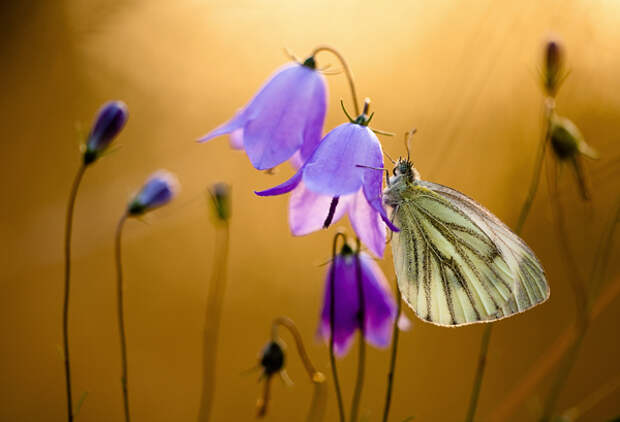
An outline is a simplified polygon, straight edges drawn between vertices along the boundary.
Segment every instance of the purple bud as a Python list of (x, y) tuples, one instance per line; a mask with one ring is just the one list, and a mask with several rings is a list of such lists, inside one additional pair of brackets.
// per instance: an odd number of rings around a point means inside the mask
[(544, 79), (544, 88), (548, 95), (555, 96), (555, 95), (563, 77), (564, 53), (562, 45), (556, 40), (550, 40), (546, 43), (544, 55), (544, 71), (543, 75)]
[(163, 170), (159, 170), (152, 175), (143, 186), (139, 193), (133, 199), (130, 203), (128, 209), (128, 214), (134, 216), (139, 215), (164, 205), (171, 201), (177, 193), (179, 184), (176, 177), (170, 172)]
[(85, 164), (89, 164), (95, 161), (99, 156), (109, 145), (122, 129), (127, 121), (128, 114), (126, 105), (120, 101), (112, 101), (103, 105), (99, 111), (86, 142), (86, 150), (84, 154), (84, 160)]

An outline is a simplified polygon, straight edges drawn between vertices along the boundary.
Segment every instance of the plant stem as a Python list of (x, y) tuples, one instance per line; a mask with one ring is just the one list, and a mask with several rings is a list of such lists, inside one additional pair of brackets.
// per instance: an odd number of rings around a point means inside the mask
[(334, 381), (334, 385), (336, 393), (340, 422), (345, 422), (345, 416), (342, 395), (337, 370), (334, 350), (335, 336), (335, 286), (335, 264), (337, 245), (339, 237), (342, 237), (346, 243), (346, 237), (341, 233), (337, 233), (334, 238), (332, 248), (332, 262), (330, 274), (330, 331), (329, 346), (330, 364)]
[(229, 224), (227, 220), (222, 221), (218, 220), (216, 227), (216, 238), (214, 256), (214, 266), (208, 288), (203, 343), (203, 380), (201, 400), (198, 421), (205, 422), (209, 420), (215, 392), (216, 384), (215, 380), (216, 372), (218, 337), (226, 284), (226, 272), (229, 248), (229, 239), (230, 235)]
[(63, 352), (64, 362), (68, 421), (72, 422), (74, 418), (73, 411), (69, 352), (68, 323), (68, 317), (70, 294), (70, 286), (71, 242), (73, 218), (74, 208), (78, 190), (86, 168), (86, 164), (81, 164), (77, 172), (69, 195), (66, 215), (65, 234), (65, 246), (64, 250), (65, 254), (65, 268), (64, 291), (62, 325), (63, 341)]
[(325, 45), (320, 45), (314, 49), (310, 56), (314, 57), (319, 51), (326, 51), (331, 53), (336, 56), (342, 65), (346, 76), (348, 81), (356, 114), (356, 116), (360, 114), (359, 105), (352, 73), (344, 58), (337, 50), (332, 47)]
[(393, 383), (397, 353), (399, 334), (399, 329), (398, 324), (402, 309), (402, 300), (397, 280), (395, 286), (395, 298), (397, 305), (397, 310), (393, 326), (392, 345), (390, 363), (388, 374), (387, 389), (382, 422), (387, 422), (391, 403), (391, 399), (393, 387)]
[(117, 280), (117, 306), (121, 354), (121, 371), (122, 369), (121, 379), (123, 395), (125, 421), (130, 422), (128, 387), (127, 355), (126, 338), (124, 323), (123, 292), (122, 256), (121, 253), (121, 237), (124, 224), (129, 216), (125, 213), (120, 219), (117, 225), (116, 232), (115, 241)]
[[(553, 98), (549, 97), (544, 100), (544, 126), (543, 135), (540, 140), (532, 178), (528, 192), (521, 209), (515, 231), (516, 235), (520, 235), (531, 208), (534, 199), (537, 192), (538, 187), (547, 144), (550, 142), (551, 130), (551, 120), (555, 107), (555, 103)], [(472, 422), (474, 419), (482, 382), (485, 370), (492, 328), (492, 324), (486, 324), (482, 335), (477, 368), (471, 395), (470, 402), (466, 418), (466, 422)]]
[(359, 343), (358, 365), (357, 376), (351, 407), (350, 420), (352, 422), (357, 422), (362, 391), (364, 380), (366, 345), (365, 336), (366, 332), (365, 327), (366, 320), (365, 299), (362, 276), (361, 265), (361, 261), (359, 256), (361, 246), (359, 238), (356, 238), (357, 246), (356, 251), (354, 256), (356, 268), (357, 287), (359, 304), (358, 319), (360, 328)]

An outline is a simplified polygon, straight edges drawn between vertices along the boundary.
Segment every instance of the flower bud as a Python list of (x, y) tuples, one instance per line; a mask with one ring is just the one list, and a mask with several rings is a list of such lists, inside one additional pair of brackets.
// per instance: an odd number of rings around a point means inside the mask
[(141, 215), (149, 211), (164, 205), (171, 201), (177, 193), (179, 184), (177, 178), (171, 173), (164, 170), (159, 170), (150, 177), (139, 192), (128, 205), (128, 214), (131, 216)]
[(229, 220), (231, 216), (231, 189), (229, 185), (224, 183), (216, 183), (208, 189), (208, 191), (216, 218), (224, 223)]
[(544, 88), (547, 94), (552, 97), (555, 96), (564, 76), (564, 53), (562, 45), (556, 40), (549, 40), (545, 46), (543, 78)]
[(280, 372), (284, 368), (285, 358), (284, 352), (281, 346), (275, 341), (271, 341), (264, 347), (261, 353), (260, 358), (260, 366), (262, 367), (264, 376), (269, 377), (276, 373)]
[(127, 106), (122, 101), (112, 101), (103, 105), (99, 111), (86, 142), (86, 148), (84, 152), (84, 162), (87, 166), (96, 160), (123, 128), (128, 118)]

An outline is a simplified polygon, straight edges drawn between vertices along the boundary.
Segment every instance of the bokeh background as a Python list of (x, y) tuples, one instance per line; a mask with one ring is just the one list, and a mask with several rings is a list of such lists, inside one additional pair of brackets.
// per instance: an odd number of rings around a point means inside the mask
[[(538, 74), (544, 40), (555, 35), (564, 41), (570, 73), (558, 97), (558, 112), (574, 120), (602, 158), (586, 164), (594, 199), (586, 206), (580, 202), (570, 172), (561, 174), (561, 198), (567, 209), (571, 241), (584, 276), (589, 273), (597, 243), (620, 189), (620, 2), (608, 0), (554, 1), (356, 1), (58, 0), (3, 1), (0, 6), (1, 202), (0, 419), (6, 421), (62, 421), (65, 417), (64, 378), (61, 356), (62, 246), (66, 198), (80, 159), (79, 146), (101, 102), (122, 98), (129, 106), (130, 120), (118, 141), (123, 147), (88, 170), (78, 198), (75, 216), (70, 333), (75, 400), (88, 391), (79, 421), (113, 421), (122, 419), (119, 351), (115, 309), (113, 230), (129, 196), (154, 169), (166, 168), (178, 174), (183, 188), (178, 200), (141, 221), (130, 221), (125, 230), (126, 313), (133, 418), (137, 421), (195, 421), (200, 395), (202, 330), (215, 235), (204, 196), (206, 185), (222, 180), (234, 186), (229, 275), (221, 331), (214, 420), (253, 420), (259, 389), (257, 374), (243, 375), (268, 339), (271, 318), (285, 314), (296, 321), (319, 368), (329, 373), (327, 348), (314, 338), (330, 244), (336, 228), (294, 239), (287, 226), (287, 197), (259, 198), (252, 191), (277, 184), (293, 172), (286, 164), (270, 175), (254, 171), (244, 153), (230, 150), (226, 138), (198, 146), (194, 140), (231, 116), (286, 59), (281, 50), (286, 46), (302, 57), (318, 44), (331, 44), (344, 54), (355, 74), (359, 95), (373, 98), (374, 126), (399, 133), (417, 127), (412, 156), (424, 178), (460, 189), (482, 203), (513, 227), (529, 183), (541, 127), (542, 102)], [(547, 189), (544, 179), (523, 234), (546, 268), (552, 298), (537, 309), (495, 324), (478, 413), (480, 421), (491, 420), (520, 379), (574, 320), (574, 301), (552, 229)], [(465, 416), (483, 326), (446, 329), (423, 323), (407, 311), (414, 325), (401, 339), (391, 420), (456, 421)], [(559, 401), (559, 409), (568, 408), (620, 374), (619, 300), (613, 300), (595, 320)], [(294, 387), (275, 381), (268, 421), (302, 420), (310, 400), (311, 387), (295, 354), (289, 354), (288, 368)], [(388, 351), (370, 349), (362, 413), (369, 420), (377, 420), (382, 412)], [(345, 120), (337, 102), (342, 98), (352, 107), (344, 75), (328, 76), (330, 95), (326, 131)], [(507, 420), (533, 420), (550, 381), (548, 375)], [(581, 418), (598, 422), (620, 414), (620, 391), (615, 390)], [(346, 400), (350, 400), (356, 360), (353, 352), (339, 363)], [(396, 157), (405, 153), (401, 137), (382, 139), (385, 151)], [(608, 284), (619, 282), (618, 241), (614, 240)], [(390, 279), (394, 274), (389, 250), (380, 264)], [(328, 421), (336, 418), (335, 398), (330, 384)], [(339, 68), (335, 58), (321, 52), (317, 62)], [(336, 226), (351, 231), (344, 220)]]

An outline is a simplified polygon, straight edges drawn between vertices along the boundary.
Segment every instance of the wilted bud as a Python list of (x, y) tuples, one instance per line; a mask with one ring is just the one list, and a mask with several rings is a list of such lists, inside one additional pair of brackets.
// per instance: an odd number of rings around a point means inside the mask
[(127, 106), (122, 101), (112, 101), (103, 105), (99, 111), (88, 137), (84, 154), (84, 163), (87, 165), (95, 161), (100, 155), (104, 151), (123, 128), (128, 118)]
[(264, 347), (261, 353), (260, 358), (260, 365), (263, 370), (263, 376), (270, 377), (279, 372), (283, 369), (285, 361), (285, 357), (284, 352), (281, 346), (275, 341), (271, 341)]
[(549, 40), (545, 46), (543, 75), (544, 81), (544, 88), (547, 94), (553, 97), (555, 96), (564, 76), (564, 53), (563, 48), (557, 40)]
[(133, 216), (140, 215), (166, 204), (172, 200), (178, 191), (179, 184), (177, 178), (170, 172), (163, 170), (159, 170), (150, 177), (139, 192), (128, 205), (128, 215)]
[(207, 190), (210, 196), (213, 209), (216, 218), (221, 221), (228, 221), (231, 216), (231, 189), (229, 185), (224, 183), (216, 183)]
[(550, 137), (552, 149), (556, 157), (561, 161), (565, 161), (569, 163), (573, 169), (576, 176), (579, 189), (581, 195), (584, 200), (588, 200), (590, 196), (581, 162), (581, 155), (594, 159), (598, 159), (598, 153), (586, 143), (583, 136), (577, 127), (573, 122), (566, 118), (558, 116), (554, 116), (551, 121), (550, 133)]

